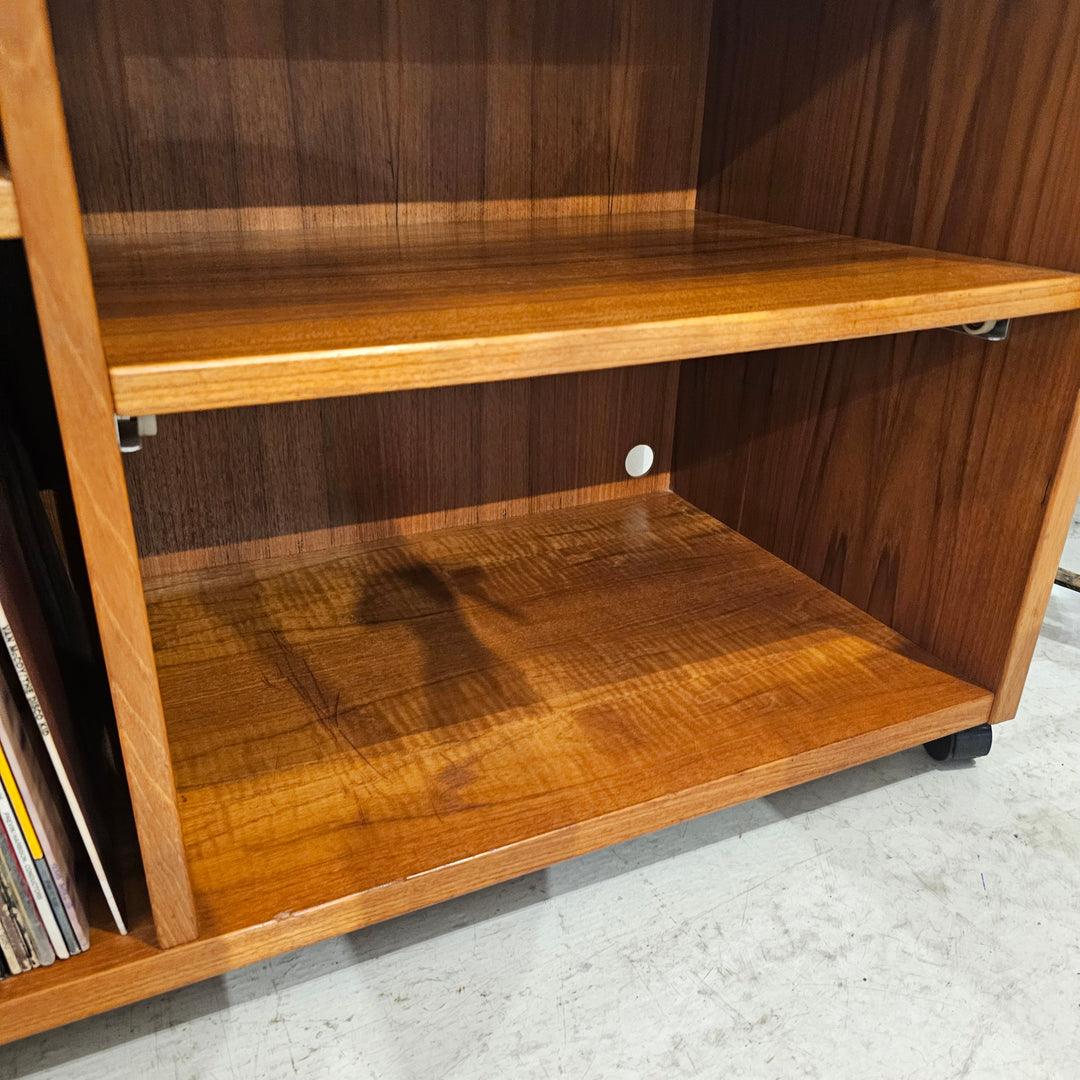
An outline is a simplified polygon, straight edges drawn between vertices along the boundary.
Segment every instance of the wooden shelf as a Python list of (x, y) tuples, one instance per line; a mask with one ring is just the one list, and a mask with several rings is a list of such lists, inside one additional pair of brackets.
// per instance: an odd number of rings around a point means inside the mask
[(413, 225), (399, 229), (143, 237), (90, 237), (91, 262), (115, 404), (120, 414), (160, 413), (502, 379), (746, 351), (923, 329), (969, 321), (1037, 314), (1080, 307), (1080, 276), (831, 235), (706, 213), (674, 212), (479, 224)]
[(197, 941), (159, 952), (145, 924), (133, 940), (102, 934), (87, 955), (0, 985), (0, 1023), (23, 1032), (98, 1011), (413, 909), (984, 721), (993, 695), (945, 673), (907, 640), (677, 497), (661, 493), (303, 556), (199, 572), (148, 584), (147, 595), (200, 928)]
[(0, 160), (0, 239), (12, 239), (21, 237), (21, 228), (11, 175), (4, 163)]
[[(5, 6), (0, 75), (3, 151), (18, 178), (18, 207), (0, 178), (0, 236), (22, 231), (53, 400), (26, 403), (57, 416), (143, 863), (131, 937), (96, 930), (89, 953), (0, 984), (0, 1042), (120, 1005), (983, 721), (1014, 715), (1080, 479), (1080, 318), (1035, 318), (1003, 349), (936, 332), (809, 349), (792, 348), (1080, 308), (1080, 275), (970, 257), (985, 254), (1080, 271), (1080, 238), (1069, 228), (1080, 104), (1071, 67), (1080, 30), (1046, 5), (993, 3), (993, 18), (911, 18), (906, 5), (765, 5), (753, 1), (572, 5), (520, 19), (507, 3), (405, 5), (388, 20), (358, 19), (354, 5), (280, 5), (267, 17), (222, 20), (207, 0), (183, 0), (179, 16), (160, 28), (135, 4), (95, 21), (35, 0)], [(159, 439), (121, 463), (115, 413), (167, 413)], [(618, 461), (638, 441), (657, 448), (656, 470), (631, 490)], [(960, 256), (750, 220), (759, 216), (967, 252)], [(354, 546), (350, 540), (452, 520), (490, 523)], [(936, 653), (940, 661), (814, 582), (827, 582)], [(812, 581), (707, 516), (708, 509), (815, 576)], [(199, 563), (297, 549), (308, 554), (197, 571)], [(307, 400), (318, 405), (207, 416), (200, 410)], [(643, 487), (672, 485), (701, 508)], [(621, 493), (633, 499), (550, 510)]]

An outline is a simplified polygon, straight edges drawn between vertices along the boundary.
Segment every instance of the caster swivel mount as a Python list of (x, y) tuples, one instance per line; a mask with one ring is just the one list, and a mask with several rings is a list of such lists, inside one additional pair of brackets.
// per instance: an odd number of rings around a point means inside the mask
[(992, 743), (992, 729), (991, 724), (986, 723), (925, 743), (924, 747), (931, 758), (938, 762), (967, 761), (985, 756), (989, 753)]

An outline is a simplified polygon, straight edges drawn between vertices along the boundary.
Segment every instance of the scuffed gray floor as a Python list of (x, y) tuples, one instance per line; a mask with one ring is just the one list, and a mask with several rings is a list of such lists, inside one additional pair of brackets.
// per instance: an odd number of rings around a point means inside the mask
[[(667, 830), (396, 921), (323, 944), (0, 1050), (0, 1076), (61, 1080), (330, 1077), (402, 1080), (497, 1078), (868, 1077), (1076, 1078), (1080, 1073), (1080, 595), (1055, 588), (1018, 719), (997, 729), (993, 754), (973, 766), (937, 767), (919, 749)], [(1076, 528), (1062, 563), (1080, 570), (1080, 530)]]

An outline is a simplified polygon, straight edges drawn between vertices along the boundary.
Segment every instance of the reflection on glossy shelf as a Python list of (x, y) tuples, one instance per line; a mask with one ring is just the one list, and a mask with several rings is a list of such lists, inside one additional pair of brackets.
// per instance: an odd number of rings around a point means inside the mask
[(662, 213), (370, 229), (137, 237), (89, 237), (88, 242), (116, 408), (122, 414), (159, 413), (511, 378), (788, 346), (1048, 312), (1080, 306), (1080, 276), (697, 212)]
[(193, 572), (147, 583), (147, 597), (200, 928), (197, 941), (159, 953), (144, 921), (134, 939), (100, 934), (88, 954), (0, 986), (0, 1020), (20, 1031), (36, 1030), (167, 989), (511, 877), (619, 840), (904, 748), (985, 720), (993, 695), (943, 672), (909, 641), (673, 494), (653, 494), (336, 550)]

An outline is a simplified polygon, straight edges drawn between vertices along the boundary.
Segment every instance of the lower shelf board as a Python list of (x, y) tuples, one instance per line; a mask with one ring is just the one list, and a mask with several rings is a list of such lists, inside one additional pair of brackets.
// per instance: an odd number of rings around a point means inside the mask
[(201, 935), (195, 942), (161, 953), (144, 926), (145, 941), (101, 934), (87, 955), (0, 985), (0, 1027), (8, 1039), (209, 976), (306, 943), (373, 923), (658, 828), (912, 746), (986, 720), (993, 695), (946, 673), (909, 641), (673, 494), (658, 494), (253, 564), (202, 571), (147, 584), (147, 596)]

